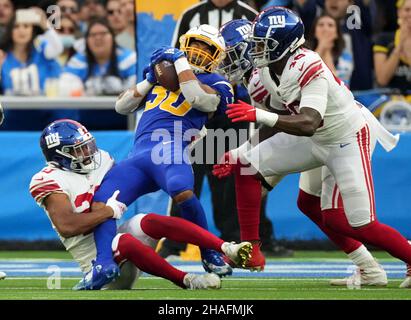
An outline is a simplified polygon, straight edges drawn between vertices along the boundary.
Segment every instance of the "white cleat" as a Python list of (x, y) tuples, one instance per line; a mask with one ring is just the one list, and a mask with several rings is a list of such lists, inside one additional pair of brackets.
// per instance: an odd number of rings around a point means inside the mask
[(221, 248), (224, 254), (232, 261), (237, 265), (242, 266), (240, 267), (245, 267), (251, 257), (252, 245), (250, 242), (242, 242), (238, 244), (234, 242), (228, 243), (230, 242), (224, 242)]
[(401, 283), (399, 287), (402, 288), (411, 288), (411, 276), (407, 276), (403, 282)]
[(401, 283), (399, 287), (402, 288), (411, 288), (411, 265), (407, 264), (407, 271), (405, 280)]
[(204, 289), (217, 289), (221, 288), (221, 280), (219, 276), (213, 273), (208, 273), (200, 275), (188, 273), (185, 277), (184, 276), (183, 282), (187, 289), (193, 290)]
[(6, 273), (5, 273), (1, 271), (0, 272), (0, 280), (7, 278), (6, 277)]
[(330, 285), (337, 286), (345, 286), (349, 288), (359, 287), (364, 286), (386, 286), (388, 283), (387, 276), (385, 271), (382, 267), (378, 265), (364, 269), (357, 268), (353, 275), (342, 279), (336, 279), (330, 280)]

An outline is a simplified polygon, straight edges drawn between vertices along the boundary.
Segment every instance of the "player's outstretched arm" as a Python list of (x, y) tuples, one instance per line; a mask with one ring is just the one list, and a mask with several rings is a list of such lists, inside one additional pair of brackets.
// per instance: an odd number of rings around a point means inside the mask
[[(124, 204), (124, 210), (117, 210), (117, 208), (109, 205), (102, 206), (98, 209), (85, 214), (79, 214), (74, 212), (68, 196), (62, 193), (52, 193), (44, 200), (44, 204), (49, 216), (60, 235), (67, 238), (91, 232), (95, 227), (110, 218), (119, 218), (118, 215), (119, 211), (122, 211), (121, 214), (127, 209)], [(117, 193), (114, 199), (115, 200)]]
[(144, 80), (140, 82), (135, 86), (121, 93), (118, 97), (115, 107), (116, 112), (120, 114), (126, 115), (135, 111), (141, 107), (141, 103), (144, 98), (148, 93), (156, 82), (154, 71), (151, 64), (150, 64), (143, 70)]

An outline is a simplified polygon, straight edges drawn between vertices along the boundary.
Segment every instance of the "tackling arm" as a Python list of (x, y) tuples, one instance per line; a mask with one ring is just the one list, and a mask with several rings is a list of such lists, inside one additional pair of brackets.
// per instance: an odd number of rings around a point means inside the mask
[(323, 78), (317, 78), (301, 90), (300, 114), (291, 115), (281, 115), (256, 108), (241, 101), (239, 103), (228, 105), (229, 109), (226, 113), (233, 122), (244, 121), (255, 122), (278, 129), (279, 131), (298, 136), (312, 136), (320, 125), (325, 112), (327, 103), (328, 85), (327, 80)]
[(73, 211), (72, 206), (68, 197), (66, 194), (58, 193), (53, 193), (44, 200), (45, 207), (54, 225), (62, 237), (67, 238), (90, 232), (95, 227), (106, 220), (113, 217), (113, 211), (111, 207), (106, 206), (86, 214), (78, 214)]
[(120, 191), (115, 191), (112, 196), (108, 199), (106, 204), (102, 203), (98, 203), (92, 206), (92, 211), (86, 214), (79, 214), (74, 212), (68, 196), (62, 193), (52, 193), (44, 199), (44, 205), (48, 213), (51, 220), (61, 236), (67, 238), (91, 232), (95, 227), (108, 219), (113, 218), (120, 219), (127, 208), (126, 205), (120, 202), (116, 199)]

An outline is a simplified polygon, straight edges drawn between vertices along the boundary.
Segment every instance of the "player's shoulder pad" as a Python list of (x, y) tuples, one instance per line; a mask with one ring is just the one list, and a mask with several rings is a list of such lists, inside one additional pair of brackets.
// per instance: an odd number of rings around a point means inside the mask
[(284, 73), (286, 81), (297, 81), (300, 88), (305, 87), (309, 82), (315, 78), (324, 71), (323, 68), (323, 64), (322, 60), (319, 55), (315, 52), (311, 50), (303, 48), (298, 50), (290, 59), (285, 68)]
[(223, 94), (223, 92), (225, 96), (228, 92), (233, 95), (234, 95), (234, 91), (232, 86), (228, 80), (221, 75), (216, 73), (210, 73), (206, 74), (199, 74), (198, 76), (198, 80), (204, 84), (209, 86), (216, 90), (218, 93)]
[(45, 167), (40, 171), (33, 176), (31, 180), (29, 189), (30, 193), (35, 200), (38, 201), (43, 198), (52, 192), (64, 192), (58, 180), (58, 170), (50, 167)]

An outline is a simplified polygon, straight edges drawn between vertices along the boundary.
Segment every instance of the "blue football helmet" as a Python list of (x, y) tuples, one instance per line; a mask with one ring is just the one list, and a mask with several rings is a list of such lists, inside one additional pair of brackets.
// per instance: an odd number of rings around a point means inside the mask
[(231, 83), (240, 83), (246, 72), (253, 68), (251, 57), (249, 55), (251, 47), (251, 41), (252, 23), (245, 19), (237, 19), (226, 23), (220, 28), (220, 32), (223, 37), (226, 44), (226, 51), (225, 49), (226, 56), (217, 69), (217, 71), (227, 78)]
[(98, 168), (101, 162), (101, 155), (98, 149), (94, 138), (84, 126), (77, 122), (69, 119), (64, 119), (51, 122), (43, 131), (40, 138), (40, 145), (47, 162), (52, 165), (60, 168), (64, 170), (71, 171), (82, 174), (86, 174)]
[(253, 46), (251, 53), (254, 63), (257, 68), (264, 67), (283, 58), (289, 52), (293, 52), (305, 42), (304, 35), (304, 26), (300, 17), (291, 10), (283, 7), (270, 7), (260, 13), (253, 22), (253, 33), (251, 38)]

